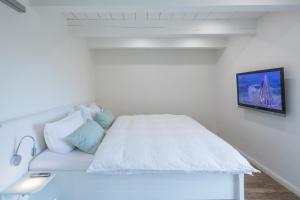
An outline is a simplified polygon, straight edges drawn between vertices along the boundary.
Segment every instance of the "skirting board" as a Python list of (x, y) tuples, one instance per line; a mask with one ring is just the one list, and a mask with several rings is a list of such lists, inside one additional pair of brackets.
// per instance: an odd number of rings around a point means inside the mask
[(300, 197), (300, 188), (297, 187), (282, 177), (280, 176), (276, 173), (256, 160), (239, 149), (238, 149), (240, 153), (244, 155), (253, 165), (258, 167), (263, 172), (271, 177), (285, 187), (299, 197)]

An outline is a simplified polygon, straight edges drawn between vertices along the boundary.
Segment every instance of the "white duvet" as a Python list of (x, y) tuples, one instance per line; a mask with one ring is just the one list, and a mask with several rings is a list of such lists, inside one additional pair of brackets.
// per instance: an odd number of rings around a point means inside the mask
[(250, 174), (253, 172), (257, 172), (240, 153), (227, 143), (212, 133), (197, 122), (189, 117), (182, 115), (137, 115), (133, 116), (122, 116), (117, 119), (107, 133), (99, 147), (87, 172), (91, 173), (102, 172), (127, 173), (150, 172), (164, 172), (168, 171), (189, 172), (212, 172), (245, 173)]

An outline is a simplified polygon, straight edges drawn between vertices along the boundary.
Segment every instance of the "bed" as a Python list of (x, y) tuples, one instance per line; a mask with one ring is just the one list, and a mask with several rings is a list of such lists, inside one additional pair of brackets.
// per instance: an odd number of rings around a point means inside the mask
[(42, 195), (38, 194), (32, 199), (42, 199), (49, 198), (78, 200), (83, 199), (88, 200), (97, 197), (102, 200), (119, 200), (123, 199), (138, 200), (161, 200), (165, 199), (180, 200), (229, 199), (244, 200), (244, 174), (251, 174), (258, 171), (252, 167), (245, 158), (238, 153), (234, 148), (189, 117), (182, 115), (136, 115), (134, 116), (122, 116), (117, 119), (107, 133), (94, 156), (85, 154), (76, 150), (66, 155), (57, 154), (46, 151), (33, 160), (30, 167), (30, 171), (51, 171), (56, 173), (57, 177)]
[(75, 171), (83, 172), (87, 170), (93, 159), (93, 155), (85, 153), (77, 149), (74, 150), (69, 153), (65, 154), (54, 153), (47, 149), (37, 156), (31, 163), (29, 167), (30, 172), (31, 171), (47, 171), (51, 172), (64, 171), (70, 172), (71, 171)]

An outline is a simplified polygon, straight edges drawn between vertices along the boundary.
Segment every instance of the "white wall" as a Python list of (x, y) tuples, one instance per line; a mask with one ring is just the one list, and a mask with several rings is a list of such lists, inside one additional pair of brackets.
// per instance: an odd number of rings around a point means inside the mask
[[(299, 54), (300, 50), (300, 13), (290, 14), (270, 14), (258, 21), (257, 35), (254, 37), (244, 37), (234, 38), (230, 41), (227, 50), (221, 55), (218, 65), (218, 95), (219, 103), (217, 124), (218, 128), (218, 133), (228, 141), (237, 147), (267, 170), (267, 171), (299, 195), (300, 195), (300, 110), (299, 104), (300, 100), (300, 58)], [(236, 96), (236, 91), (235, 74), (239, 72), (285, 66), (286, 79), (287, 113), (286, 117), (251, 110), (237, 107)]]
[(63, 105), (73, 104), (88, 101), (94, 98), (94, 92), (92, 79), (93, 75), (93, 68), (90, 56), (85, 40), (71, 37), (67, 34), (65, 25), (62, 17), (51, 15), (51, 13), (46, 13), (42, 16), (27, 7), (28, 12), (25, 14), (21, 14), (0, 3), (0, 25), (1, 29), (0, 34), (0, 89), (1, 93), (0, 104), (0, 121), (4, 121), (10, 119), (45, 110)]
[(214, 51), (184, 50), (133, 49), (131, 50), (99, 50), (94, 53), (97, 81), (97, 102), (104, 107), (112, 110), (116, 115), (125, 114), (153, 114), (157, 113), (186, 114), (195, 118), (211, 130), (215, 130), (215, 76), (216, 72), (215, 63), (216, 60)]
[(0, 110), (0, 119), (2, 127), (0, 127), (0, 191), (14, 181), (26, 171), (27, 163), (30, 158), (31, 140), (26, 140), (20, 149), (23, 156), (23, 161), (19, 167), (13, 167), (9, 163), (17, 141), (24, 135), (31, 134), (38, 140), (38, 151), (45, 147), (42, 136), (43, 124), (49, 120), (57, 119), (65, 114), (69, 109), (61, 109), (58, 111), (31, 117), (24, 119), (14, 120), (20, 117), (57, 107), (91, 101), (94, 99), (94, 74), (94, 67), (88, 49), (84, 40), (70, 37), (65, 30), (65, 25), (60, 17), (53, 16), (49, 13), (44, 13), (43, 16), (35, 12), (28, 7), (26, 14), (21, 14), (0, 3)]

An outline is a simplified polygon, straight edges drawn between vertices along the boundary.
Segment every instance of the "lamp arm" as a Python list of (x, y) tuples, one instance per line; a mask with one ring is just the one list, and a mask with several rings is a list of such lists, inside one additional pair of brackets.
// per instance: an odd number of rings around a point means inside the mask
[(19, 142), (15, 152), (15, 154), (19, 154), (18, 153), (20, 146), (25, 138), (29, 138), (33, 141), (32, 156), (34, 157), (36, 154), (36, 145), (35, 138), (33, 136), (27, 135), (28, 136), (23, 136)]

